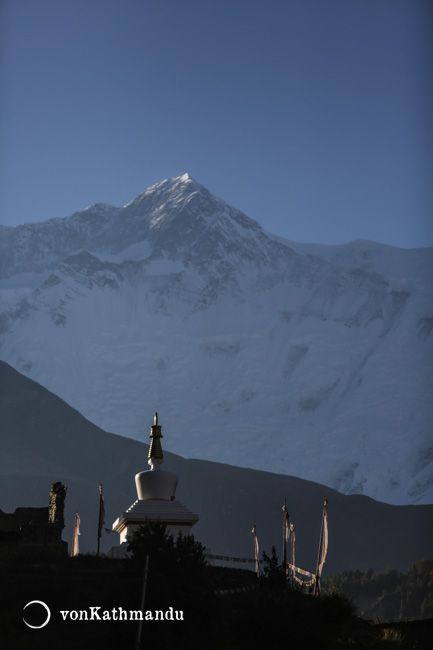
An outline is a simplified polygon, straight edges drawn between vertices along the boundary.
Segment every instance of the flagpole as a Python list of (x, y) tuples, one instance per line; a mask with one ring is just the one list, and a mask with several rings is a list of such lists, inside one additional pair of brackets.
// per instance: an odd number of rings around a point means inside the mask
[(73, 557), (79, 554), (79, 542), (78, 537), (80, 534), (79, 528), (80, 522), (80, 518), (78, 513), (77, 511), (75, 515), (73, 540), (71, 553), (71, 557)]
[(326, 510), (326, 506), (328, 502), (327, 498), (325, 496), (322, 517), (321, 530), (320, 537), (318, 553), (316, 568), (316, 574), (314, 594), (316, 596), (320, 595), (320, 578), (319, 571), (320, 561), (323, 543), (324, 518), (324, 515)]
[[(145, 559), (145, 563), (143, 580), (141, 597), (140, 606), (140, 610), (144, 617), (144, 609), (146, 590), (148, 574), (149, 556), (150, 555), (146, 555)], [(141, 638), (142, 630), (142, 623), (143, 617), (139, 621), (135, 646), (135, 650), (139, 650)]]
[(76, 529), (77, 513), (75, 514), (74, 523), (73, 538), (71, 552), (71, 557), (74, 557), (75, 543), (76, 533)]
[(286, 497), (282, 508), (284, 512), (283, 525), (283, 564), (286, 575), (288, 571), (287, 562), (287, 535), (286, 530), (287, 524), (286, 520), (288, 515), (287, 514)]
[(286, 516), (287, 510), (286, 501), (284, 498), (283, 512), (284, 510), (283, 525), (283, 563), (284, 571), (287, 571), (287, 560), (286, 539)]
[(257, 535), (256, 534), (256, 527), (254, 523), (252, 530), (254, 537), (255, 560), (256, 571), (257, 577), (260, 577), (259, 551)]
[[(290, 524), (291, 536), (291, 562), (293, 568), (294, 566), (295, 568), (295, 532), (294, 523)], [(291, 573), (291, 583), (293, 587), (293, 585), (294, 569), (292, 568)]]
[(103, 526), (105, 522), (104, 520), (105, 518), (104, 500), (102, 484), (100, 484), (99, 487), (100, 494), (99, 505), (98, 531), (97, 546), (97, 556), (101, 555), (100, 554), (100, 542), (102, 531)]

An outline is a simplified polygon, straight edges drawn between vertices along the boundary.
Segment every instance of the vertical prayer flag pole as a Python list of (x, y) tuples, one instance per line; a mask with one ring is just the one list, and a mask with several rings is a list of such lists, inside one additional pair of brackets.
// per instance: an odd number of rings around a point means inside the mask
[(256, 532), (256, 527), (257, 526), (253, 525), (252, 531), (254, 535), (254, 539), (255, 559), (255, 564), (257, 577), (260, 577), (259, 555), (259, 546), (257, 537)]
[(79, 540), (78, 538), (80, 534), (80, 518), (78, 513), (77, 511), (75, 515), (74, 528), (73, 541), (72, 546), (71, 557), (73, 557), (79, 554)]
[(294, 568), (296, 564), (295, 563), (295, 531), (294, 524), (292, 523), (290, 524), (291, 542), (291, 559), (292, 569), (291, 573), (292, 577), (292, 584), (293, 582)]
[[(145, 560), (144, 575), (143, 580), (141, 597), (140, 606), (140, 610), (144, 614), (144, 609), (146, 590), (148, 574), (149, 559), (149, 555), (145, 555)], [(140, 646), (142, 631), (142, 619), (143, 618), (139, 619), (139, 623), (137, 631), (137, 635), (136, 639), (135, 650), (139, 650)]]
[(322, 521), (317, 564), (315, 584), (315, 596), (319, 596), (321, 589), (320, 583), (323, 566), (326, 558), (328, 547), (328, 535), (327, 512), (326, 508), (328, 501), (325, 497), (324, 502)]
[(286, 573), (288, 575), (287, 556), (287, 543), (290, 537), (289, 516), (287, 511), (286, 500), (285, 498), (284, 504), (282, 508), (284, 512), (283, 525), (283, 566)]
[(103, 527), (105, 523), (105, 510), (103, 493), (102, 484), (100, 484), (99, 487), (100, 494), (99, 505), (98, 533), (97, 552), (97, 556), (101, 555), (100, 554), (100, 541)]

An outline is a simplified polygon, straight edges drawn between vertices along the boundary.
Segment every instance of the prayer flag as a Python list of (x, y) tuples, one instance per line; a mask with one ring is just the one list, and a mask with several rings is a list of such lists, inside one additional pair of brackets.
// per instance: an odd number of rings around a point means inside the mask
[(295, 532), (294, 525), (293, 522), (290, 526), (291, 532), (291, 562), (294, 566), (295, 564)]
[(325, 497), (324, 503), (322, 524), (317, 566), (316, 574), (316, 578), (315, 595), (320, 595), (320, 583), (323, 566), (325, 562), (328, 549), (328, 533), (327, 510), (326, 508), (328, 501)]
[(254, 535), (254, 541), (255, 557), (255, 561), (256, 573), (258, 577), (260, 576), (260, 572), (259, 551), (259, 546), (257, 537), (256, 532), (256, 528), (254, 524), (253, 526), (252, 531)]
[(291, 529), (289, 523), (289, 515), (287, 511), (286, 502), (283, 507), (284, 515), (283, 523), (284, 531), (284, 536), (285, 542), (288, 542), (290, 538), (290, 533)]
[(77, 512), (75, 516), (74, 531), (72, 549), (71, 556), (73, 557), (79, 554), (79, 538), (78, 540), (80, 533), (80, 518), (78, 512)]
[(99, 485), (100, 495), (99, 515), (98, 530), (98, 537), (101, 537), (102, 530), (104, 526), (105, 522), (105, 509), (103, 493), (102, 484)]
[(287, 543), (290, 538), (290, 534), (289, 515), (287, 509), (286, 502), (286, 498), (284, 504), (282, 508), (284, 512), (283, 525), (283, 566), (286, 573), (288, 575), (287, 558)]

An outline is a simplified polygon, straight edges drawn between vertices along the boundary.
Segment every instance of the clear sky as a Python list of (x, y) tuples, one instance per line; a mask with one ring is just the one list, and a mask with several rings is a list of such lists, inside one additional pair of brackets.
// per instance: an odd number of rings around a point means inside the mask
[(360, 238), (406, 247), (433, 246), (433, 139), (432, 126), (433, 104), (433, 0), (0, 0), (0, 223), (9, 225), (69, 215), (97, 201), (122, 206), (155, 182), (187, 172), (217, 195), (259, 221), (267, 230), (295, 241), (336, 244)]

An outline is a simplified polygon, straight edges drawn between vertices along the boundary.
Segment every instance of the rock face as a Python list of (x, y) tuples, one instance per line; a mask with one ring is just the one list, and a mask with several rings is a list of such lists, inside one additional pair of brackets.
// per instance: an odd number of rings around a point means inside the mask
[(432, 418), (433, 266), (431, 249), (403, 250), (360, 240), (336, 247), (290, 242), (270, 234), (258, 224), (185, 175), (153, 186), (122, 209), (99, 203), (68, 218), (0, 230), (2, 312), (0, 318), (1, 358), (50, 389), (102, 428), (142, 440), (144, 414), (161, 409), (170, 437), (169, 450), (188, 456), (295, 475), (327, 484), (345, 493), (362, 493), (390, 503), (430, 503), (433, 499), (431, 422)]

